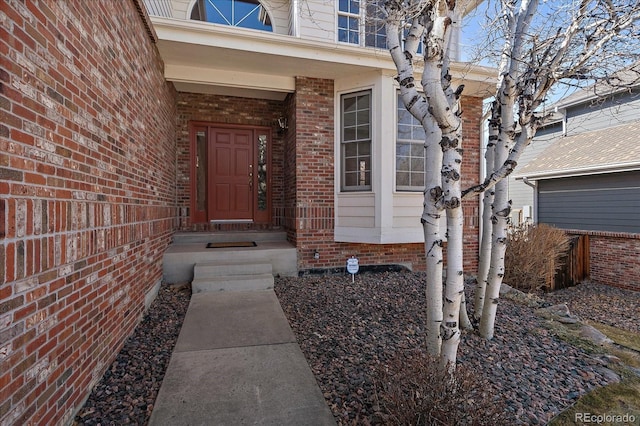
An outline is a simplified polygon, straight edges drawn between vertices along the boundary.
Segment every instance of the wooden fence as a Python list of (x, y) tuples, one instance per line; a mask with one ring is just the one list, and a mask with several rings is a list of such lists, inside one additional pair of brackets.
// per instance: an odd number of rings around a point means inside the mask
[(568, 253), (560, 259), (561, 267), (556, 272), (552, 290), (555, 290), (572, 286), (577, 284), (589, 277), (589, 235), (580, 235), (578, 236), (570, 236), (570, 247)]

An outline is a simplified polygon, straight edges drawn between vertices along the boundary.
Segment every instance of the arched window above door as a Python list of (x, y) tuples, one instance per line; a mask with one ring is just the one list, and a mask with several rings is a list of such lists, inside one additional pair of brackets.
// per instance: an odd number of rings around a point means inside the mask
[(261, 3), (257, 0), (196, 0), (191, 12), (190, 18), (194, 20), (198, 20), (212, 23), (260, 30), (272, 32), (273, 30), (270, 17), (267, 11)]

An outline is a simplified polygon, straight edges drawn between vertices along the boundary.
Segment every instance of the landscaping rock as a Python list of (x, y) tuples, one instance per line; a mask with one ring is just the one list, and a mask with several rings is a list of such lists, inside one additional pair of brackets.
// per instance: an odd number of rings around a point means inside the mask
[(609, 368), (602, 367), (598, 369), (600, 372), (606, 379), (609, 383), (619, 383), (621, 380), (620, 376)]
[(560, 304), (538, 309), (536, 312), (542, 314), (543, 316), (547, 315), (551, 317), (560, 318), (560, 317), (565, 318), (571, 318), (571, 313), (569, 312), (569, 308), (566, 303), (560, 303)]
[(582, 325), (580, 332), (580, 336), (593, 342), (598, 345), (602, 346), (603, 345), (612, 343), (613, 341), (604, 334), (595, 328), (589, 325)]

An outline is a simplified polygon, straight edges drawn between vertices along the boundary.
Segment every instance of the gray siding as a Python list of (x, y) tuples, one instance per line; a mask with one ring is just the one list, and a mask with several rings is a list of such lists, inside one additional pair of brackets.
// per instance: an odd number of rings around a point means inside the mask
[(550, 224), (563, 229), (640, 233), (640, 171), (544, 180), (539, 181), (538, 210), (538, 222)]
[(567, 123), (567, 137), (584, 132), (617, 126), (626, 123), (640, 119), (640, 94), (637, 88), (635, 91), (618, 94), (614, 96), (571, 107), (566, 109)]
[[(548, 147), (554, 142), (556, 138), (562, 136), (562, 123), (556, 123), (539, 129), (535, 137), (530, 144), (521, 155), (514, 173), (517, 174), (520, 169), (538, 156)], [(513, 176), (509, 176), (509, 196), (512, 201), (512, 207), (514, 212), (513, 223), (518, 223), (516, 214), (526, 205), (533, 206), (534, 202), (534, 190), (520, 180), (516, 180)]]

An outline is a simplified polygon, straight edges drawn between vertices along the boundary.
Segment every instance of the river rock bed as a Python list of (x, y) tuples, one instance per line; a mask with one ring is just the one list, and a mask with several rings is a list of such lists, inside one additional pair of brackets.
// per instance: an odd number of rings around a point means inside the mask
[(156, 298), (152, 303), (141, 322), (125, 343), (117, 357), (94, 388), (83, 407), (75, 416), (74, 425), (144, 425), (148, 423), (156, 397), (165, 374), (189, 304), (191, 293), (189, 285), (176, 286), (162, 285)]
[[(374, 424), (382, 422), (376, 410), (375, 370), (396, 354), (424, 350), (425, 318), (424, 274), (404, 272), (357, 274), (354, 284), (346, 274), (275, 279), (275, 291), (338, 424)], [(514, 424), (543, 424), (569, 406), (580, 396), (597, 386), (607, 385), (608, 380), (600, 360), (556, 338), (533, 312), (535, 308), (504, 298), (500, 302), (494, 340), (486, 341), (472, 332), (464, 332), (459, 350), (458, 362), (476, 371), (489, 381), (490, 392), (504, 400), (508, 414)], [(145, 316), (76, 416), (74, 424), (99, 425), (147, 424), (190, 300), (189, 286), (174, 287), (163, 285)], [(634, 331), (639, 329), (638, 312), (640, 293), (589, 283), (543, 296), (548, 303), (567, 303), (572, 314)], [(473, 286), (467, 286), (467, 299), (471, 304)]]
[(640, 291), (618, 288), (596, 283), (592, 281), (586, 281), (578, 285), (549, 293), (544, 296), (546, 300), (552, 303), (566, 303), (571, 313), (584, 320), (591, 320), (636, 333), (640, 333)]
[[(339, 275), (276, 279), (275, 290), (300, 345), (339, 424), (377, 424), (380, 418), (376, 413), (375, 370), (396, 353), (424, 348), (425, 336), (425, 314), (424, 275), (419, 273), (394, 273), (360, 274), (352, 284), (350, 276)], [(493, 395), (500, 395), (514, 424), (544, 424), (570, 405), (579, 397), (595, 387), (608, 384), (601, 361), (556, 338), (533, 312), (534, 308), (502, 298), (499, 306), (494, 340), (488, 341), (471, 332), (464, 332), (457, 361), (487, 378)], [(473, 299), (469, 291), (467, 300)]]

